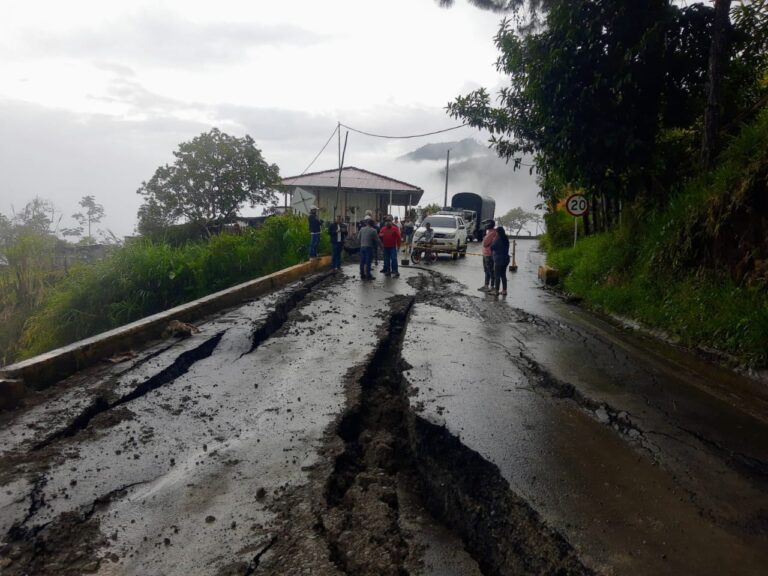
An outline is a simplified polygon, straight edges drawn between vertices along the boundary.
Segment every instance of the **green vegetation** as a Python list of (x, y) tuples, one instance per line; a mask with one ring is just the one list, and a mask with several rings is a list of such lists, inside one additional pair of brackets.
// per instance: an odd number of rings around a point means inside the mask
[(249, 134), (242, 138), (233, 137), (214, 128), (187, 142), (181, 143), (174, 155), (176, 159), (173, 164), (159, 167), (149, 181), (143, 182), (137, 193), (144, 197), (144, 203), (139, 210), (139, 231), (144, 235), (164, 230), (181, 219), (198, 226), (203, 233), (209, 234), (211, 227), (232, 221), (241, 207), (247, 203), (252, 207), (261, 204), (275, 204), (276, 196), (273, 188), (279, 181), (279, 170), (277, 166), (268, 164)]
[[(72, 269), (65, 279), (50, 290), (42, 304), (26, 323), (22, 338), (21, 357), (26, 358), (118, 326), (236, 284), (295, 264), (306, 259), (309, 236), (306, 218), (284, 215), (269, 218), (260, 229), (246, 231), (240, 235), (219, 234), (206, 242), (191, 243), (176, 247), (163, 243), (139, 241), (115, 250), (112, 256), (91, 265), (82, 265)], [(322, 236), (321, 251), (328, 254), (329, 248), (327, 234)]]
[[(0, 361), (5, 364), (50, 350), (305, 260), (310, 238), (306, 218), (284, 215), (269, 218), (261, 228), (234, 235), (225, 232), (243, 204), (274, 204), (274, 185), (279, 179), (278, 167), (265, 161), (251, 137), (235, 138), (214, 129), (178, 146), (175, 164), (163, 166), (137, 191), (146, 198), (138, 213), (142, 239), (121, 247), (114, 235), (99, 233), (113, 249), (100, 261), (71, 263), (80, 258), (74, 245), (59, 239), (57, 235), (84, 236), (78, 244), (93, 244), (92, 225), (104, 219), (104, 209), (93, 196), (85, 196), (80, 202), (83, 211), (73, 215), (79, 226), (59, 230), (54, 204), (38, 197), (10, 219), (0, 214)], [(323, 235), (320, 250), (329, 252), (329, 239)], [(188, 223), (174, 225), (181, 218)]]
[[(764, 0), (683, 4), (666, 0), (637, 1), (615, 0), (467, 0), (482, 9), (512, 10), (514, 18), (502, 21), (495, 42), (499, 52), (496, 68), (509, 79), (495, 99), (483, 88), (457, 98), (446, 108), (450, 115), (491, 133), (491, 146), (519, 169), (526, 154), (534, 157), (544, 203), (547, 234), (542, 242), (566, 289), (609, 311), (638, 319), (652, 328), (661, 328), (691, 346), (709, 346), (728, 352), (753, 365), (768, 365), (768, 97), (768, 2)], [(575, 191), (586, 196), (590, 211), (578, 221), (579, 244), (573, 249), (574, 220), (562, 210), (562, 200)]]
[(26, 319), (44, 299), (47, 292), (64, 274), (63, 269), (57, 269), (55, 259), (57, 245), (61, 242), (51, 233), (54, 211), (51, 203), (36, 197), (10, 219), (0, 214), (0, 254), (3, 264), (0, 268), (0, 363), (8, 363), (18, 354), (19, 340)]
[(498, 225), (506, 226), (511, 229), (513, 235), (519, 235), (521, 230), (529, 223), (537, 224), (541, 221), (541, 217), (538, 214), (526, 211), (521, 207), (517, 207), (509, 210), (503, 215), (498, 217), (497, 220)]
[(645, 325), (662, 329), (685, 345), (710, 347), (724, 351), (753, 366), (765, 366), (768, 362), (768, 223), (765, 210), (768, 199), (768, 110), (755, 123), (745, 128), (722, 155), (718, 168), (690, 181), (665, 207), (646, 210), (638, 207), (626, 214), (623, 224), (605, 233), (580, 239), (572, 248), (573, 219), (558, 211), (548, 216), (548, 232), (545, 242), (551, 264), (560, 269), (565, 289), (584, 298), (591, 304), (612, 313), (637, 319)]

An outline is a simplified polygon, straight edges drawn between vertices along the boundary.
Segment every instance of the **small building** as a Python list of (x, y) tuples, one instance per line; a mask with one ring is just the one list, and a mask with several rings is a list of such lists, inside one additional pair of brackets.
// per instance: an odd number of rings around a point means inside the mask
[(341, 213), (347, 221), (356, 222), (362, 219), (368, 209), (378, 215), (387, 214), (390, 210), (389, 206), (405, 208), (419, 204), (424, 190), (411, 184), (355, 167), (346, 167), (341, 170), (341, 181), (339, 187), (339, 170), (335, 169), (305, 174), (282, 179), (281, 189), (291, 196), (290, 204), (296, 212), (307, 213), (312, 205), (317, 206), (323, 218), (330, 219)]

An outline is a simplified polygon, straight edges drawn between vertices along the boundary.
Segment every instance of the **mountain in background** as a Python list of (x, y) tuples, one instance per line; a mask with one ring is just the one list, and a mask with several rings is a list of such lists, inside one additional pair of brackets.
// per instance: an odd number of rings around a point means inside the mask
[(472, 138), (467, 138), (460, 141), (433, 143), (429, 143), (398, 158), (412, 161), (433, 160), (445, 160), (447, 150), (451, 149), (451, 159), (456, 159), (469, 158), (480, 155), (488, 155), (493, 153), (487, 147)]
[(532, 157), (523, 157), (524, 167), (515, 171), (512, 163), (498, 157), (495, 152), (473, 138), (467, 138), (460, 141), (427, 144), (400, 157), (397, 168), (382, 168), (385, 174), (387, 170), (400, 174), (400, 178), (410, 182), (418, 182), (425, 192), (421, 204), (437, 203), (441, 205), (445, 202), (445, 164), (446, 150), (451, 148), (447, 203), (457, 192), (473, 192), (496, 199), (496, 214), (500, 215), (512, 208), (521, 207), (527, 211), (534, 211), (541, 200), (538, 195), (539, 188), (536, 181), (536, 174), (531, 171)]

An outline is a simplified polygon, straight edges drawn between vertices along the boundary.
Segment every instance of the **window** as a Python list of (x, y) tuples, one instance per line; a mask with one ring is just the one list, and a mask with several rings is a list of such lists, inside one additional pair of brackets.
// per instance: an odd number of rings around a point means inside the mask
[(428, 216), (422, 224), (430, 223), (433, 228), (439, 227), (440, 228), (446, 228), (457, 229), (457, 221), (454, 217), (438, 216)]

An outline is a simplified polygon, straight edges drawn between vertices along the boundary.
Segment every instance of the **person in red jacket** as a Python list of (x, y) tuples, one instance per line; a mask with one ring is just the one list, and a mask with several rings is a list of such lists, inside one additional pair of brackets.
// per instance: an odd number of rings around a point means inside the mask
[(379, 236), (382, 242), (384, 258), (383, 272), (387, 276), (399, 277), (398, 269), (397, 254), (401, 241), (401, 235), (398, 227), (393, 225), (391, 220), (387, 219), (384, 226), (380, 229)]
[(494, 261), (491, 252), (491, 246), (497, 237), (497, 233), (495, 229), (495, 224), (493, 220), (485, 222), (486, 234), (483, 239), (482, 244), (482, 253), (485, 278), (484, 285), (477, 289), (481, 291), (488, 291), (493, 288), (494, 274)]

